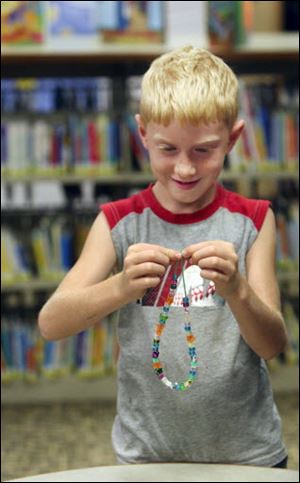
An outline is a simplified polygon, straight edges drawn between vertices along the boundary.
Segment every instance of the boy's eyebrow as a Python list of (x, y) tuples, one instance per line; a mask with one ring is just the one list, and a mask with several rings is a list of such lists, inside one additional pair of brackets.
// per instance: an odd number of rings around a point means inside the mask
[(172, 142), (162, 137), (160, 134), (156, 133), (153, 136), (154, 141), (158, 141), (163, 142), (170, 144), (172, 144)]
[[(198, 142), (197, 141), (193, 144), (199, 146), (204, 145), (220, 143), (221, 139), (218, 135), (217, 137), (212, 137), (205, 140), (202, 140)], [(162, 142), (168, 144), (175, 144), (175, 143), (162, 137), (160, 134), (156, 133), (153, 137), (154, 141)]]
[(221, 142), (221, 138), (217, 137), (215, 138), (211, 138), (204, 141), (201, 141), (197, 143), (194, 144), (196, 145), (200, 145), (198, 146), (205, 145), (216, 144), (220, 142)]

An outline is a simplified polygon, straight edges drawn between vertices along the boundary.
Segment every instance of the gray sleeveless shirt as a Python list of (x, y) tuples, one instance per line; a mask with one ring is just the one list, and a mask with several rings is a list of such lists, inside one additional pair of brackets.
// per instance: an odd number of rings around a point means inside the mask
[[(199, 268), (195, 266), (185, 266), (185, 278), (191, 301), (190, 310), (198, 357), (197, 377), (191, 387), (183, 392), (169, 389), (159, 380), (152, 367), (152, 344), (155, 327), (170, 286), (171, 268), (167, 271), (159, 287), (148, 291), (141, 301), (129, 304), (120, 310), (118, 328), (119, 346), (117, 415), (113, 426), (112, 441), (119, 461), (125, 463), (170, 462), (188, 462), (245, 464), (271, 466), (282, 460), (287, 454), (281, 436), (281, 422), (274, 402), (265, 361), (255, 354), (241, 336), (238, 324), (226, 303), (216, 294), (212, 282), (208, 285), (201, 277)], [(121, 270), (129, 246), (134, 243), (150, 243), (181, 250), (187, 246), (201, 241), (221, 239), (233, 243), (239, 257), (239, 271), (245, 275), (245, 256), (258, 235), (269, 206), (269, 201), (247, 199), (218, 185), (214, 201), (203, 209), (191, 214), (174, 214), (163, 208), (155, 197), (151, 186), (130, 198), (105, 204), (101, 207), (108, 221), (117, 256), (118, 264)], [(183, 290), (181, 277), (160, 344), (160, 357), (167, 377), (172, 381), (182, 382), (188, 378), (189, 359), (184, 330), (184, 315), (182, 305)]]

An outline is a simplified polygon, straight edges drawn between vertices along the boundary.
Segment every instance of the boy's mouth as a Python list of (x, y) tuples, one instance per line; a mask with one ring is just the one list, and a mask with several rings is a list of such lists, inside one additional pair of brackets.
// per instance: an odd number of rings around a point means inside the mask
[(178, 187), (181, 189), (185, 190), (192, 189), (199, 181), (199, 179), (192, 181), (182, 181), (172, 178), (172, 180), (176, 185)]

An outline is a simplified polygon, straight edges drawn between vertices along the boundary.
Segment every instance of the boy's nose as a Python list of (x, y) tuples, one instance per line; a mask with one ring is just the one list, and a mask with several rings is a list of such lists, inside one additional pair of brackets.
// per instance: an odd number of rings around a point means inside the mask
[(181, 160), (183, 161), (178, 162), (175, 167), (175, 174), (176, 174), (182, 178), (190, 178), (190, 177), (195, 175), (196, 171), (195, 167), (194, 166), (190, 161), (186, 160)]

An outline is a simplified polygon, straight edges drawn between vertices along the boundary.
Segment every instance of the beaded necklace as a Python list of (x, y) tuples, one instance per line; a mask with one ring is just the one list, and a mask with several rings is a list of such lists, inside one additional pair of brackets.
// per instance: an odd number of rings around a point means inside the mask
[(171, 382), (166, 376), (160, 360), (160, 340), (169, 316), (169, 312), (177, 287), (178, 276), (177, 273), (177, 267), (178, 263), (176, 263), (174, 272), (168, 295), (165, 302), (159, 317), (159, 321), (155, 327), (155, 332), (153, 340), (152, 353), (152, 366), (159, 379), (168, 387), (173, 390), (184, 391), (190, 387), (195, 379), (197, 367), (197, 357), (195, 343), (195, 337), (192, 332), (190, 313), (189, 308), (190, 304), (186, 289), (184, 274), (184, 261), (182, 261), (181, 269), (184, 291), (183, 303), (184, 313), (184, 327), (188, 349), (188, 353), (190, 357), (190, 368), (188, 377), (186, 381), (181, 383), (175, 382)]

